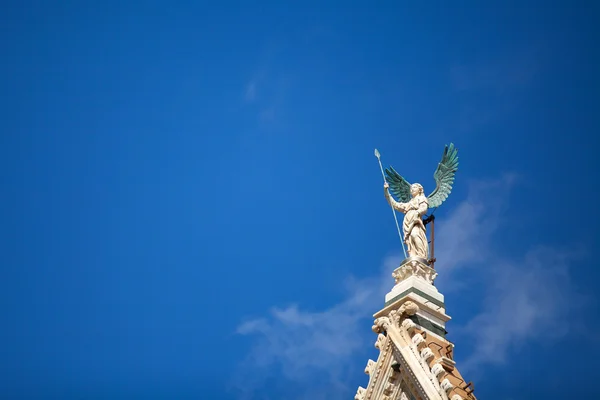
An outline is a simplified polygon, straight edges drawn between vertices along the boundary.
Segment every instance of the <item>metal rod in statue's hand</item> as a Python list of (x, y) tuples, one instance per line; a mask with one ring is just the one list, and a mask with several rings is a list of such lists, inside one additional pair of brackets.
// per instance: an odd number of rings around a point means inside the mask
[[(407, 257), (404, 243), (399, 226), (397, 219), (396, 213), (393, 207), (391, 207), (396, 225), (398, 233), (401, 243), (405, 259)], [(376, 148), (373, 154), (377, 157), (384, 182), (384, 184), (387, 183), (385, 176), (380, 158), (380, 154), (378, 150)]]

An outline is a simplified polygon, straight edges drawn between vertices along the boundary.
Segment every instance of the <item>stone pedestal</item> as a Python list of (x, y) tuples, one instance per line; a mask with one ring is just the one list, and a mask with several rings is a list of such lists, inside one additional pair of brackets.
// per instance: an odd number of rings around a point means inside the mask
[(445, 312), (444, 297), (433, 284), (435, 278), (437, 273), (434, 269), (430, 267), (426, 260), (415, 257), (409, 257), (403, 261), (400, 265), (392, 274), (395, 281), (395, 286), (385, 295), (385, 304), (383, 309), (374, 315), (375, 318), (386, 315), (392, 310), (397, 309), (409, 300), (418, 305), (419, 310), (415, 315), (410, 317), (411, 320), (424, 329), (444, 339), (446, 333), (445, 328), (445, 323), (451, 319)]
[(437, 276), (437, 272), (432, 268), (426, 260), (416, 257), (409, 257), (402, 262), (399, 267), (392, 274), (397, 284), (409, 277), (414, 276), (419, 278), (430, 284), (433, 284), (434, 280)]

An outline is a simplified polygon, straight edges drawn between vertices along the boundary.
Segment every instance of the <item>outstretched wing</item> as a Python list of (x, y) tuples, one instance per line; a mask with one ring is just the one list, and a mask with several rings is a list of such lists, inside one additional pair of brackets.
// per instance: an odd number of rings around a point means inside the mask
[(436, 188), (428, 197), (429, 208), (434, 208), (438, 207), (446, 200), (452, 189), (452, 185), (454, 181), (455, 174), (458, 169), (458, 159), (457, 150), (452, 143), (448, 146), (445, 146), (444, 152), (441, 160), (434, 174), (434, 178), (436, 182)]
[(389, 184), (392, 194), (397, 197), (400, 202), (406, 202), (410, 201), (411, 197), (410, 190), (410, 184), (400, 175), (391, 167), (385, 170), (386, 175), (386, 179)]

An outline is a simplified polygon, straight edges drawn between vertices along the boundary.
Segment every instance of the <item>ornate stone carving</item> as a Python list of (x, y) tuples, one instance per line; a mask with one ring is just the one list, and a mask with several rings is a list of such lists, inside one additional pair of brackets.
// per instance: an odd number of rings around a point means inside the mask
[(375, 333), (380, 333), (387, 330), (390, 326), (401, 326), (401, 322), (408, 316), (415, 315), (419, 309), (418, 305), (411, 301), (407, 301), (400, 306), (399, 309), (390, 311), (388, 315), (377, 318), (374, 322), (372, 329)]
[(411, 397), (415, 396), (416, 398), (420, 398), (425, 399), (429, 398), (426, 393), (427, 393), (420, 380), (417, 376), (417, 374), (422, 374), (418, 370), (414, 370), (403, 355), (401, 350), (394, 345), (393, 347), (395, 359), (399, 361), (402, 366), (402, 374), (404, 378), (402, 381), (403, 382), (401, 386), (403, 391), (414, 393)]
[(378, 334), (375, 344), (374, 343), (375, 348), (379, 349), (381, 352), (383, 344), (386, 338), (385, 335), (381, 334)]
[(443, 390), (447, 393), (451, 391), (454, 387), (448, 379), (447, 378), (443, 380), (440, 385)]
[(363, 395), (365, 400), (375, 400), (373, 396), (375, 396), (374, 392), (380, 383), (378, 383), (386, 377), (382, 376), (386, 373), (385, 367), (388, 365), (386, 360), (388, 360), (389, 354), (388, 354), (392, 349), (392, 342), (384, 335), (380, 334), (379, 336), (384, 338), (381, 342), (380, 354), (378, 360), (375, 364), (370, 376), (369, 383)]
[(401, 314), (400, 310), (393, 310), (388, 314), (388, 318), (389, 318), (391, 323), (395, 326), (399, 326), (401, 317), (402, 317), (402, 312)]
[(437, 377), (443, 373), (445, 372), (445, 371), (442, 365), (438, 363), (437, 363), (432, 367), (431, 371), (435, 377)]
[(449, 358), (443, 356), (438, 360), (435, 361), (438, 362), (443, 366), (446, 371), (451, 372), (454, 370), (456, 362), (454, 361)]
[(383, 395), (384, 394), (388, 396), (392, 393), (394, 389), (394, 385), (392, 383), (388, 383), (385, 387), (383, 391)]
[(363, 400), (364, 398), (365, 393), (366, 389), (362, 387), (359, 386), (355, 395), (355, 396), (354, 400)]
[(409, 319), (405, 319), (402, 323), (402, 327), (407, 330), (408, 333), (411, 334), (415, 331), (416, 327), (416, 325), (413, 321)]
[(366, 366), (364, 370), (365, 374), (370, 375), (371, 375), (372, 372), (376, 365), (376, 362), (370, 359), (369, 359)]
[(419, 308), (417, 304), (411, 301), (407, 301), (399, 308), (398, 312), (404, 316), (410, 316), (414, 315), (418, 312)]
[(434, 353), (433, 352), (429, 347), (425, 347), (420, 353), (422, 358), (427, 362), (433, 357), (434, 357)]
[(432, 285), (438, 274), (435, 270), (427, 265), (425, 259), (414, 257), (410, 257), (404, 261), (403, 264), (392, 273), (392, 276), (395, 280), (396, 285), (411, 276), (415, 276)]
[(376, 319), (375, 318), (374, 324), (372, 327), (373, 332), (377, 333), (381, 333), (387, 330), (391, 323), (390, 319), (389, 318), (384, 316), (385, 317), (380, 317)]
[(412, 343), (418, 348), (425, 346), (425, 341), (424, 337), (420, 334), (415, 334), (412, 338)]

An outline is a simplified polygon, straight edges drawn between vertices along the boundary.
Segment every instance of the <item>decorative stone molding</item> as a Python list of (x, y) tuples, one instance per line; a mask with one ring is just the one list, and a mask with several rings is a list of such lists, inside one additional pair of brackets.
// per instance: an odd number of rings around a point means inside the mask
[(410, 386), (410, 390), (414, 393), (419, 394), (419, 396), (425, 399), (429, 398), (426, 393), (426, 389), (422, 386), (422, 382), (417, 378), (416, 371), (412, 369), (407, 360), (402, 354), (402, 352), (399, 348), (394, 345), (393, 348), (395, 357), (401, 364), (402, 371), (406, 373), (406, 377), (404, 381)]
[(400, 310), (393, 310), (389, 312), (388, 317), (390, 320), (391, 324), (395, 326), (399, 326), (402, 315), (399, 311)]
[(411, 301), (405, 301), (399, 309), (400, 314), (411, 316), (416, 314), (419, 310), (419, 308), (417, 304)]
[(446, 358), (450, 359), (451, 361), (453, 358), (453, 354), (454, 344), (450, 342), (446, 348)]
[(378, 334), (374, 347), (380, 350), (381, 351), (386, 338), (386, 336), (380, 333), (381, 334)]
[(437, 363), (432, 367), (431, 371), (436, 378), (440, 376), (441, 374), (445, 372), (445, 371), (441, 364)]
[(376, 365), (376, 362), (371, 359), (369, 359), (366, 366), (364, 370), (365, 374), (370, 375), (371, 375)]
[(387, 396), (388, 396), (392, 393), (394, 389), (394, 385), (390, 383), (388, 383), (385, 387), (383, 391), (383, 394)]
[(412, 338), (412, 342), (418, 349), (426, 345), (425, 340), (422, 334), (418, 333), (420, 334), (415, 334)]
[(355, 396), (354, 400), (363, 400), (364, 398), (365, 393), (366, 389), (360, 386), (359, 386), (355, 395)]
[(428, 266), (425, 260), (415, 257), (409, 257), (402, 263), (400, 267), (395, 270), (392, 274), (396, 284), (401, 282), (411, 276), (415, 276), (430, 284), (433, 284), (434, 280), (437, 276), (437, 272), (432, 268)]
[(395, 326), (400, 326), (402, 321), (406, 319), (407, 316), (412, 316), (416, 314), (419, 309), (418, 305), (411, 301), (407, 301), (401, 305), (397, 310), (391, 310), (387, 316), (391, 324)]
[(443, 356), (436, 360), (436, 362), (441, 364), (446, 371), (451, 372), (455, 369), (456, 362), (451, 359)]
[(384, 384), (386, 375), (387, 375), (391, 354), (390, 353), (393, 347), (392, 341), (387, 337), (382, 334), (378, 336), (382, 338), (380, 342), (380, 353), (377, 361), (374, 365), (370, 375), (369, 383), (366, 390), (364, 391), (362, 400), (375, 400), (377, 393), (379, 387)]
[(415, 331), (416, 327), (416, 325), (413, 321), (409, 319), (405, 319), (402, 323), (402, 328), (404, 328), (410, 334), (411, 334)]
[(447, 393), (451, 391), (454, 387), (450, 381), (447, 378), (443, 380), (440, 385), (443, 390)]
[(451, 400), (463, 400), (463, 399), (460, 395), (456, 394), (452, 396)]
[(425, 347), (422, 351), (421, 349), (421, 356), (427, 363), (433, 356), (434, 358), (434, 354), (433, 352), (429, 347)]
[(387, 330), (391, 324), (390, 318), (386, 317), (380, 317), (376, 319), (375, 318), (374, 324), (372, 327), (373, 332), (377, 333), (381, 333)]

